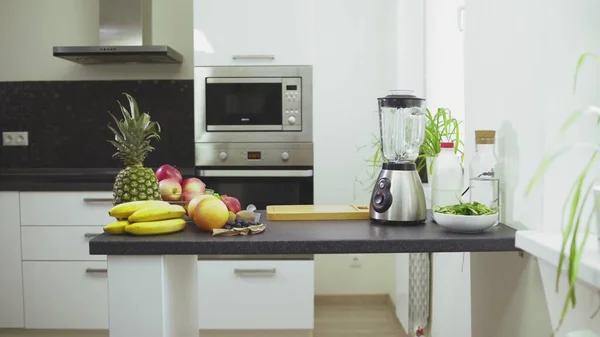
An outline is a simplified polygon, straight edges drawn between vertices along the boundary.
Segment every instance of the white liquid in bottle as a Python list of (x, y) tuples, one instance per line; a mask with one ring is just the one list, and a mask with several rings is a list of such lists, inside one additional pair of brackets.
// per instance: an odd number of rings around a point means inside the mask
[(461, 200), (463, 181), (463, 174), (462, 165), (458, 157), (454, 152), (453, 143), (441, 143), (442, 149), (436, 158), (432, 162), (433, 167), (432, 182), (432, 204), (433, 208), (459, 204)]

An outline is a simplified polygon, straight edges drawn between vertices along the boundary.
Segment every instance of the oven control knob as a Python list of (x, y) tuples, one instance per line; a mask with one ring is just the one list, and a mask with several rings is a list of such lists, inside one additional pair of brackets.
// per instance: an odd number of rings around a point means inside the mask
[(227, 158), (227, 153), (225, 152), (220, 152), (219, 155), (218, 154), (220, 160), (226, 160)]
[(292, 125), (295, 124), (296, 121), (296, 117), (292, 116), (291, 115), (288, 119), (288, 123)]
[(290, 156), (288, 152), (283, 152), (281, 155), (281, 157), (283, 161), (287, 161), (288, 160)]

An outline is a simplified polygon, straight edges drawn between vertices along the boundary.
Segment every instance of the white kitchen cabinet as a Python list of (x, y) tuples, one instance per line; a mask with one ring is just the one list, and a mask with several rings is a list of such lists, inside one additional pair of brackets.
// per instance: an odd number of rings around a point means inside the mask
[(314, 0), (194, 0), (194, 36), (194, 66), (261, 65), (313, 65)]
[(240, 260), (240, 261), (198, 261), (199, 305), (199, 329), (204, 330), (215, 330), (219, 329), (238, 330), (243, 329), (248, 330), (257, 329), (261, 330), (276, 329), (313, 329), (314, 323), (314, 264), (313, 260), (281, 261)]
[(102, 226), (26, 226), (21, 228), (22, 244), (22, 261), (83, 261), (102, 260), (106, 261), (106, 255), (89, 255), (89, 241), (95, 236), (103, 233)]
[(23, 264), (23, 271), (25, 310), (25, 328), (32, 329), (108, 329), (108, 286), (106, 274), (107, 262), (90, 262), (44, 261), (40, 262), (26, 261)]
[(90, 192), (69, 191), (65, 192), (21, 192), (20, 195), (21, 226), (102, 226), (114, 221), (114, 218), (110, 217), (108, 212), (112, 206), (112, 192)]
[(19, 204), (19, 192), (0, 192), (0, 303), (0, 328), (20, 328), (24, 327), (22, 274), (21, 257), (20, 223)]

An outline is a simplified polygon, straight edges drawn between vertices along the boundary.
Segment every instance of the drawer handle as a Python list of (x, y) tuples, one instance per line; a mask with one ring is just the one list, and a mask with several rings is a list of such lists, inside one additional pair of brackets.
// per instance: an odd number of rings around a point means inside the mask
[(234, 273), (238, 275), (250, 275), (267, 274), (272, 275), (276, 273), (276, 268), (253, 269), (246, 269), (234, 268)]
[(87, 268), (85, 272), (90, 274), (97, 273), (107, 273), (107, 269), (105, 268)]
[(82, 200), (86, 203), (108, 203), (108, 202), (112, 203), (114, 199), (110, 198), (85, 198)]
[(85, 233), (84, 236), (86, 238), (93, 238), (99, 235), (101, 235), (101, 233)]
[(272, 55), (234, 55), (232, 56), (233, 60), (244, 59), (249, 59), (253, 60), (262, 59), (274, 60), (276, 56)]

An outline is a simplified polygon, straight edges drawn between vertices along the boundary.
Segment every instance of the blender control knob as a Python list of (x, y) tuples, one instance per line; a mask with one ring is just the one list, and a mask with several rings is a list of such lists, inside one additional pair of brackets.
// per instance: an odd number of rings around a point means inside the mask
[(290, 156), (288, 152), (283, 152), (281, 155), (281, 157), (283, 161), (287, 161), (288, 160)]
[(220, 152), (219, 155), (218, 154), (220, 160), (226, 160), (227, 158), (227, 153), (225, 152)]
[(288, 119), (288, 123), (291, 125), (294, 125), (296, 121), (296, 117), (292, 116), (291, 115)]

